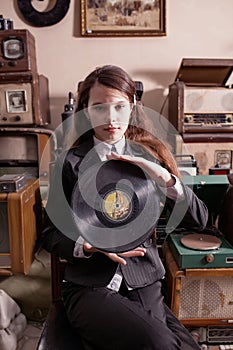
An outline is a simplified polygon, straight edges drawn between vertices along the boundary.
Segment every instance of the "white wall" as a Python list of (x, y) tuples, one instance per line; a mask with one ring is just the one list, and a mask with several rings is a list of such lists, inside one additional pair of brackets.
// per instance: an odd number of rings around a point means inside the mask
[[(76, 92), (77, 82), (84, 79), (87, 74), (97, 66), (105, 64), (113, 64), (120, 65), (130, 73), (134, 80), (142, 80), (144, 85), (144, 92), (143, 101), (146, 106), (158, 111), (160, 110), (165, 99), (169, 84), (173, 82), (179, 67), (182, 58), (233, 58), (233, 0), (167, 0), (167, 35), (163, 37), (130, 37), (124, 38), (120, 37), (108, 38), (85, 38), (78, 35), (80, 20), (79, 0), (71, 0), (69, 11), (62, 21), (53, 26), (37, 28), (26, 24), (18, 10), (16, 0), (1, 0), (0, 13), (6, 18), (11, 18), (14, 22), (14, 29), (27, 29), (35, 36), (37, 52), (38, 73), (42, 74), (49, 78), (51, 111), (52, 115), (52, 129), (61, 122), (61, 113), (67, 100), (68, 91)], [(38, 1), (34, 0), (35, 8)]]

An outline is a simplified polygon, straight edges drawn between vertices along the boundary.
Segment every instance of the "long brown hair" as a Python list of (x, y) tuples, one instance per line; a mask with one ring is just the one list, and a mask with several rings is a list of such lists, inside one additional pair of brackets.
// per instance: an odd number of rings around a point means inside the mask
[(88, 103), (90, 91), (94, 84), (98, 83), (121, 92), (128, 97), (129, 101), (135, 105), (131, 114), (130, 122), (127, 130), (125, 134), (126, 138), (142, 145), (160, 161), (161, 165), (174, 175), (180, 177), (176, 162), (168, 146), (163, 142), (153, 135), (153, 132), (151, 132), (153, 128), (145, 113), (140, 101), (138, 101), (135, 84), (131, 77), (120, 67), (111, 65), (106, 65), (96, 69), (88, 75), (84, 81), (80, 85), (77, 100), (76, 112), (78, 112), (79, 116), (77, 123), (78, 140), (75, 144), (77, 145), (93, 135), (94, 133), (89, 121), (85, 116), (84, 109), (88, 107)]

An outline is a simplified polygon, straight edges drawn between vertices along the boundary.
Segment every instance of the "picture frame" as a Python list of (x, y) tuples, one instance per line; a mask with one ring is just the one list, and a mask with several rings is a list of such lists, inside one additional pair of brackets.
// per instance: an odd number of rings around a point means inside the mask
[(6, 92), (7, 111), (9, 113), (22, 113), (27, 112), (26, 95), (26, 91), (24, 90), (9, 90), (7, 91)]
[(81, 35), (85, 37), (126, 37), (165, 36), (166, 34), (166, 0), (81, 0)]

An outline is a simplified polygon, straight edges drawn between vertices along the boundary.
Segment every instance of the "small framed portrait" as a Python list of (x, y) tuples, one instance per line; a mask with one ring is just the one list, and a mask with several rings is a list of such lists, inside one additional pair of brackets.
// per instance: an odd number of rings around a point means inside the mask
[(230, 150), (216, 150), (215, 153), (215, 162), (216, 166), (217, 166), (221, 168), (232, 168), (232, 151)]
[(10, 90), (6, 91), (7, 112), (10, 113), (20, 113), (25, 112), (27, 111), (26, 96), (26, 91), (24, 90)]
[(97, 36), (107, 37), (120, 36), (166, 36), (166, 0), (81, 0), (81, 32), (82, 36), (90, 37)]

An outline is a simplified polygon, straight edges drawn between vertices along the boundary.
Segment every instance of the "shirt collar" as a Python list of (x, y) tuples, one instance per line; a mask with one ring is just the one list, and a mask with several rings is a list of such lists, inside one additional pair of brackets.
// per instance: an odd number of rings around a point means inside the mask
[[(95, 149), (97, 153), (102, 161), (106, 160), (106, 155), (111, 153), (111, 149), (113, 144), (106, 143), (99, 140), (94, 136), (93, 139), (94, 139), (94, 143)], [(118, 154), (124, 154), (125, 150), (125, 145), (126, 141), (124, 136), (120, 140), (115, 143), (114, 144), (116, 148)]]

